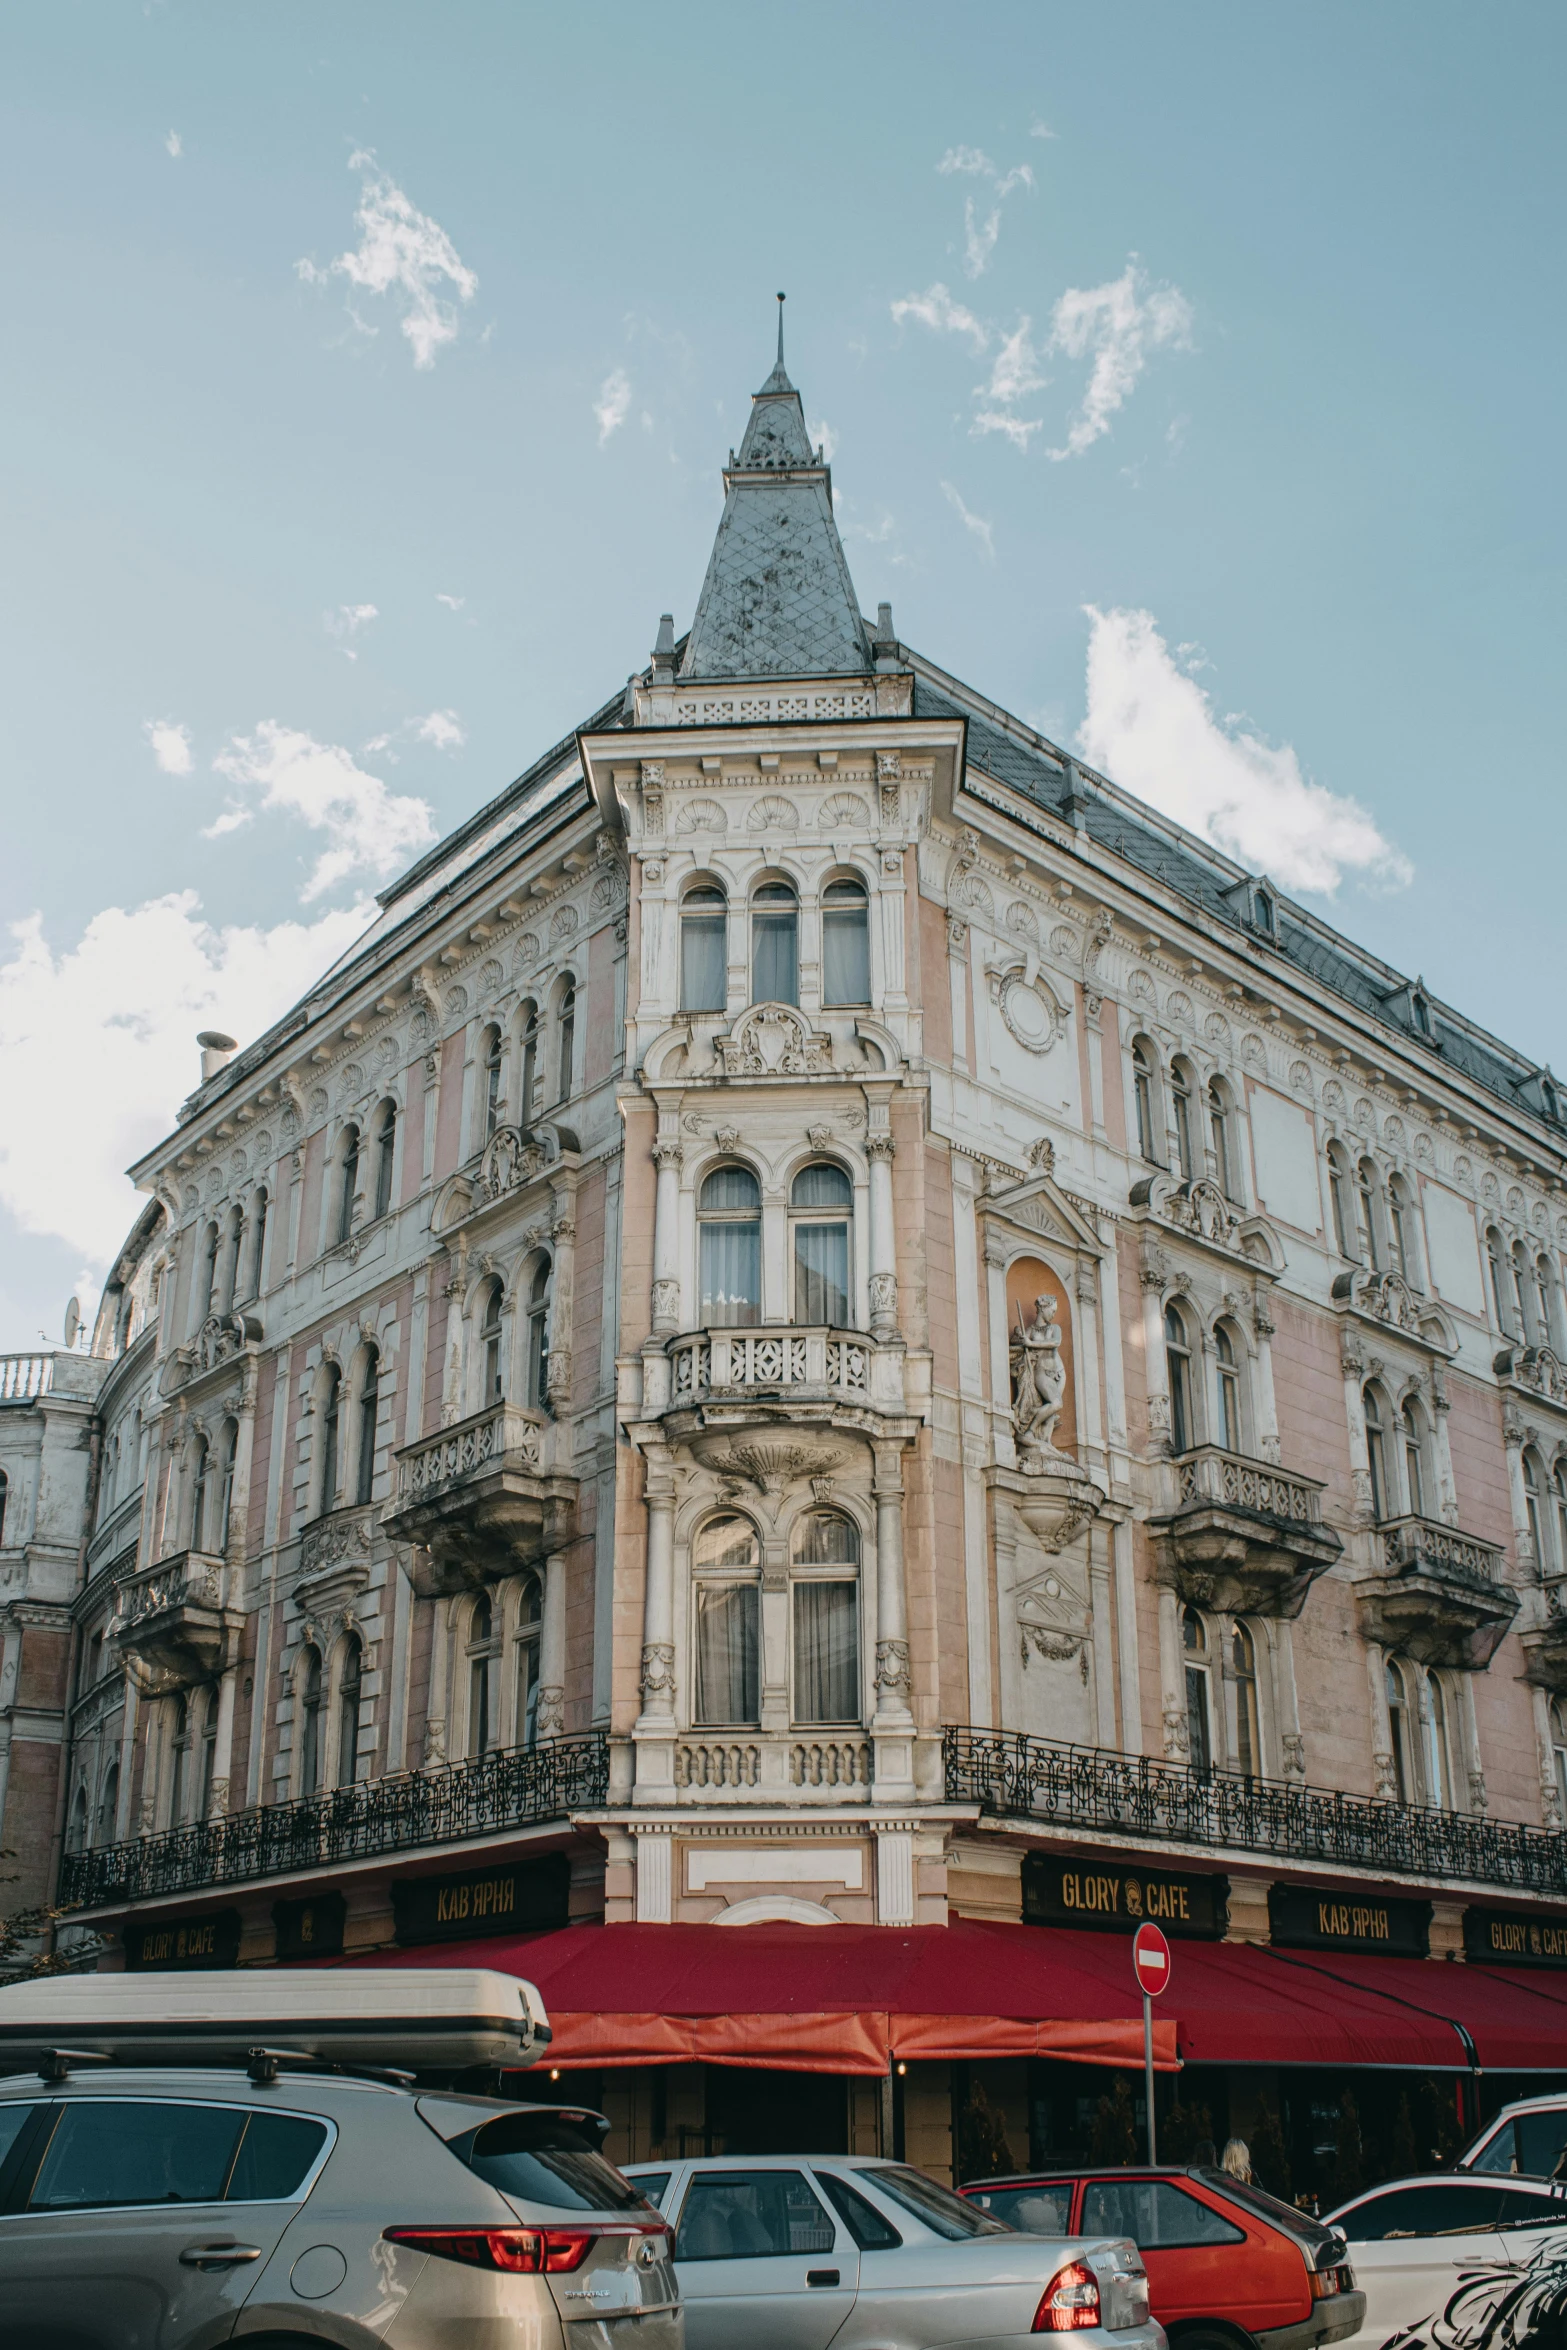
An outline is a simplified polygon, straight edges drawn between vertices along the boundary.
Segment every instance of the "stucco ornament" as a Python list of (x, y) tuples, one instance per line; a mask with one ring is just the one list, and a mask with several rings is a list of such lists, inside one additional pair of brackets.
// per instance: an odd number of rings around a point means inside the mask
[(1033, 1318), (1025, 1325), (1020, 1317), (1011, 1341), (1011, 1372), (1013, 1411), (1021, 1465), (1025, 1473), (1039, 1473), (1051, 1459), (1060, 1459), (1053, 1436), (1064, 1405), (1066, 1370), (1062, 1349), (1062, 1326), (1056, 1318), (1060, 1300), (1046, 1292), (1035, 1299)]

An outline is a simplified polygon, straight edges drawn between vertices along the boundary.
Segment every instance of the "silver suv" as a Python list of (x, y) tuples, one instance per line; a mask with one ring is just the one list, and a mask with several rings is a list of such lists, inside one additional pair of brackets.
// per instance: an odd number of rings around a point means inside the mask
[(120, 2068), (0, 2079), (0, 2341), (24, 2350), (206, 2350), (234, 2339), (259, 2349), (434, 2350), (503, 2342), (550, 2350), (684, 2350), (668, 2224), (597, 2150), (607, 2124), (597, 2115), (263, 2064), (254, 2071)]

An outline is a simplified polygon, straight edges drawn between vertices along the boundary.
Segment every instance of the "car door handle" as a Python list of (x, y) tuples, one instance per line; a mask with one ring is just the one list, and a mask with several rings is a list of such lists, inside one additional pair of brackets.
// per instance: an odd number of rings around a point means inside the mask
[(807, 2284), (811, 2287), (828, 2287), (837, 2286), (840, 2282), (840, 2270), (834, 2269), (814, 2269), (807, 2272)]
[(186, 2248), (178, 2256), (181, 2264), (207, 2269), (242, 2264), (257, 2260), (261, 2257), (261, 2247), (231, 2243), (227, 2244), (195, 2245)]

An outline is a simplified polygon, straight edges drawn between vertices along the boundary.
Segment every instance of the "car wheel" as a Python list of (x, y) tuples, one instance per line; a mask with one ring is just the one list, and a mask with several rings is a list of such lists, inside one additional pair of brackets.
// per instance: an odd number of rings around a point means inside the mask
[(1177, 2350), (1256, 2350), (1254, 2339), (1243, 2329), (1199, 2324), (1171, 2331), (1170, 2340)]

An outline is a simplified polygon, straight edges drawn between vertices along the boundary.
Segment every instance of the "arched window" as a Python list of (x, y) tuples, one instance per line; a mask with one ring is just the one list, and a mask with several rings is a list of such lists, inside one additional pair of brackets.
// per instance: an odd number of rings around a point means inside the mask
[(1393, 1774), (1398, 1802), (1408, 1804), (1411, 1800), (1413, 1781), (1409, 1727), (1409, 1703), (1403, 1665), (1390, 1658), (1386, 1663), (1385, 1680), (1389, 1719), (1390, 1746)]
[(1556, 1527), (1556, 1552), (1557, 1564), (1563, 1571), (1567, 1571), (1567, 1461), (1558, 1458), (1552, 1473), (1552, 1486)]
[(504, 1392), (504, 1376), (502, 1314), (503, 1290), (499, 1280), (492, 1280), (486, 1287), (482, 1303), (479, 1332), (481, 1363), (481, 1409), (501, 1399)]
[(377, 1219), (386, 1215), (392, 1207), (397, 1121), (397, 1104), (390, 1099), (383, 1102), (377, 1112), (374, 1137), (375, 1147), (374, 1214)]
[(761, 884), (752, 896), (752, 1002), (779, 1002), (792, 1005), (798, 1004), (798, 903), (794, 889), (783, 881)]
[(1214, 1330), (1218, 1414), (1217, 1419), (1218, 1442), (1226, 1450), (1236, 1454), (1243, 1450), (1242, 1435), (1240, 1369), (1236, 1344), (1227, 1326), (1220, 1322)]
[(1206, 1627), (1197, 1610), (1188, 1606), (1183, 1612), (1182, 1622), (1189, 1757), (1193, 1768), (1203, 1772), (1211, 1770), (1213, 1762), (1213, 1745), (1209, 1677), (1210, 1653)]
[(487, 1141), (494, 1132), (501, 1119), (504, 1054), (502, 1033), (498, 1025), (491, 1024), (483, 1031), (482, 1048), (483, 1119), (481, 1140)]
[(468, 1729), (468, 1753), (475, 1758), (489, 1751), (495, 1742), (497, 1708), (495, 1683), (499, 1646), (495, 1633), (492, 1605), (488, 1595), (481, 1593), (474, 1601), (470, 1616), (467, 1648), (469, 1680)]
[(182, 1692), (175, 1698), (172, 1709), (169, 1826), (174, 1829), (184, 1824), (190, 1795), (191, 1728), (188, 1696)]
[(117, 1825), (120, 1772), (118, 1760), (110, 1762), (103, 1781), (99, 1800), (95, 1841), (99, 1844), (114, 1842)]
[(1529, 1300), (1530, 1285), (1527, 1254), (1522, 1241), (1514, 1242), (1509, 1261), (1511, 1281), (1511, 1301), (1514, 1313), (1513, 1327), (1517, 1335), (1527, 1343), (1534, 1335), (1531, 1328), (1532, 1316)]
[(1155, 1108), (1155, 1061), (1152, 1049), (1144, 1038), (1133, 1039), (1132, 1052), (1134, 1098), (1138, 1151), (1143, 1160), (1150, 1164), (1163, 1164), (1163, 1152), (1157, 1139)]
[(265, 1251), (270, 1194), (265, 1186), (259, 1186), (254, 1195), (251, 1219), (251, 1236), (246, 1294), (250, 1297), (259, 1297), (263, 1294), (265, 1281)]
[(219, 1293), (219, 1310), (225, 1313), (231, 1312), (238, 1294), (244, 1221), (243, 1209), (236, 1203), (230, 1210), (225, 1225)]
[(539, 1016), (536, 1004), (530, 1001), (523, 1006), (521, 1018), (522, 1068), (519, 1102), (519, 1123), (525, 1128), (530, 1126), (534, 1117), (538, 1075), (539, 1035)]
[(1257, 1665), (1254, 1638), (1246, 1625), (1236, 1622), (1232, 1637), (1232, 1669), (1235, 1691), (1236, 1719), (1236, 1767), (1248, 1778), (1262, 1775)]
[(576, 990), (574, 984), (568, 983), (560, 996), (557, 1012), (557, 1077), (556, 1100), (563, 1103), (571, 1099), (574, 1083), (575, 1028)]
[(357, 1779), (363, 1672), (363, 1653), (358, 1635), (350, 1635), (343, 1652), (338, 1691), (336, 1786), (345, 1788), (353, 1785)]
[(1389, 1184), (1389, 1229), (1393, 1267), (1412, 1288), (1422, 1288), (1418, 1233), (1417, 1211), (1408, 1183), (1402, 1175), (1394, 1174)]
[(1536, 1296), (1538, 1304), (1538, 1344), (1552, 1348), (1555, 1338), (1551, 1273), (1547, 1258), (1543, 1255), (1536, 1258), (1534, 1266)]
[(1208, 1086), (1208, 1108), (1209, 1130), (1214, 1161), (1215, 1179), (1226, 1199), (1238, 1201), (1238, 1173), (1227, 1090), (1222, 1080), (1215, 1077)]
[(316, 1793), (320, 1785), (320, 1718), (322, 1687), (322, 1665), (319, 1651), (311, 1644), (306, 1649), (296, 1676), (299, 1710), (299, 1763), (298, 1792), (302, 1797)]
[(708, 881), (688, 888), (681, 902), (680, 939), (680, 1010), (690, 1012), (724, 1011), (727, 999), (727, 900), (723, 890)]
[(760, 1189), (755, 1175), (747, 1168), (731, 1165), (715, 1169), (703, 1182), (698, 1200), (700, 1317), (705, 1326), (754, 1326), (759, 1319), (761, 1263)]
[(1431, 1671), (1425, 1678), (1427, 1745), (1427, 1800), (1434, 1809), (1453, 1808), (1453, 1778), (1446, 1693), (1437, 1674)]
[(211, 1462), (209, 1445), (205, 1436), (198, 1435), (193, 1442), (191, 1465), (191, 1520), (190, 1547), (198, 1552), (206, 1549), (209, 1530)]
[(205, 1820), (211, 1816), (213, 1800), (218, 1724), (218, 1691), (214, 1688), (207, 1691), (203, 1700), (202, 1719), (198, 1819)]
[(1550, 1708), (1550, 1724), (1552, 1748), (1552, 1760), (1557, 1795), (1563, 1818), (1567, 1822), (1567, 1708), (1559, 1698), (1552, 1701)]
[(1426, 1431), (1421, 1407), (1412, 1397), (1404, 1403), (1401, 1415), (1405, 1465), (1406, 1506), (1410, 1514), (1423, 1517), (1429, 1514)]
[(529, 1746), (536, 1744), (542, 1626), (542, 1596), (538, 1577), (529, 1574), (523, 1578), (518, 1605), (515, 1686), (514, 1743)]
[(1194, 1082), (1190, 1064), (1178, 1059), (1171, 1064), (1170, 1085), (1177, 1151), (1178, 1171), (1183, 1181), (1192, 1181), (1197, 1171), (1197, 1158), (1195, 1141)]
[(695, 1726), (756, 1726), (759, 1720), (760, 1658), (759, 1570), (760, 1554), (756, 1531), (746, 1518), (727, 1513), (706, 1522), (693, 1543), (693, 1718)]
[(526, 1402), (532, 1409), (543, 1410), (547, 1406), (549, 1370), (549, 1291), (551, 1268), (549, 1259), (542, 1259), (536, 1268), (531, 1282), (527, 1314), (527, 1351)]
[(72, 1807), (67, 1837), (67, 1850), (74, 1855), (85, 1849), (88, 1835), (88, 1801), (85, 1786), (78, 1786)]
[(822, 906), (823, 1004), (830, 1007), (868, 1004), (870, 997), (868, 898), (863, 883), (848, 878), (831, 881), (823, 891)]
[(9, 1480), (4, 1472), (0, 1470), (0, 1544), (4, 1543), (6, 1509), (9, 1496)]
[(197, 1288), (199, 1303), (198, 1321), (203, 1320), (214, 1311), (217, 1292), (217, 1272), (220, 1244), (219, 1227), (214, 1220), (206, 1228), (203, 1236), (201, 1260)]
[(1504, 1334), (1515, 1335), (1510, 1308), (1509, 1283), (1504, 1267), (1504, 1253), (1500, 1235), (1495, 1226), (1486, 1229), (1486, 1252), (1493, 1308), (1498, 1329)]
[(860, 1721), (862, 1708), (859, 1654), (859, 1536), (854, 1523), (841, 1513), (825, 1509), (810, 1511), (796, 1523), (792, 1539), (793, 1719), (802, 1724), (846, 1724)]
[(359, 1177), (360, 1133), (357, 1125), (351, 1124), (345, 1128), (339, 1151), (339, 1182), (336, 1239), (340, 1244), (351, 1237)]
[(797, 1324), (846, 1325), (851, 1319), (849, 1225), (852, 1196), (851, 1180), (840, 1166), (818, 1162), (801, 1170), (794, 1179), (790, 1196), (794, 1273), (794, 1318)]
[(360, 1505), (368, 1504), (372, 1498), (377, 1434), (379, 1367), (378, 1350), (373, 1346), (366, 1349), (361, 1372), (357, 1416), (355, 1478), (355, 1502)]
[(225, 1553), (229, 1545), (232, 1528), (233, 1501), (239, 1431), (237, 1421), (231, 1417), (225, 1419), (219, 1432), (213, 1546), (218, 1553)]
[(1542, 1576), (1550, 1572), (1552, 1564), (1545, 1506), (1543, 1467), (1533, 1447), (1524, 1449), (1521, 1465), (1527, 1524), (1538, 1572)]
[(341, 1380), (339, 1366), (330, 1362), (325, 1368), (320, 1400), (321, 1431), (320, 1442), (320, 1478), (318, 1498), (318, 1513), (324, 1515), (335, 1509), (338, 1501)]
[(1340, 1256), (1353, 1260), (1357, 1256), (1354, 1213), (1351, 1204), (1351, 1182), (1346, 1157), (1341, 1146), (1335, 1142), (1328, 1145), (1328, 1168), (1335, 1241)]
[(1190, 1340), (1180, 1310), (1172, 1304), (1166, 1307), (1164, 1321), (1170, 1412), (1170, 1440), (1172, 1453), (1179, 1454), (1189, 1451), (1196, 1440), (1193, 1413)]
[(1378, 1389), (1368, 1384), (1363, 1391), (1363, 1402), (1373, 1518), (1379, 1522), (1394, 1515), (1389, 1471), (1388, 1432)]
[(1258, 891), (1255, 896), (1255, 919), (1258, 928), (1270, 937), (1274, 935), (1276, 929), (1274, 904), (1270, 895), (1263, 891)]
[(1357, 1243), (1361, 1261), (1371, 1269), (1381, 1269), (1381, 1254), (1379, 1246), (1379, 1207), (1377, 1178), (1374, 1164), (1369, 1157), (1361, 1157), (1356, 1172)]

